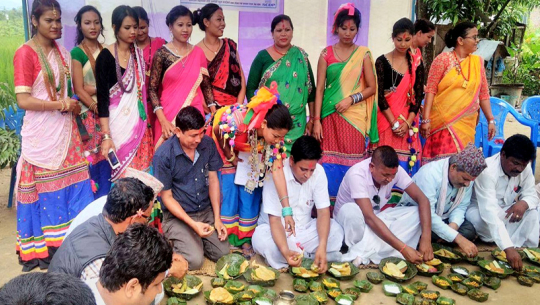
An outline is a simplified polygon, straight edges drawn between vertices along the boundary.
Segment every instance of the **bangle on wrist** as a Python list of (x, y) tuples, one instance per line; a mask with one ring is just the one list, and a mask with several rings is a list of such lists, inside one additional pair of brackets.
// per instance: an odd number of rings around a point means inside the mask
[(282, 216), (284, 217), (289, 216), (293, 216), (293, 211), (291, 207), (284, 207), (286, 208), (282, 208)]
[(426, 124), (431, 122), (431, 120), (429, 119), (422, 119), (424, 120), (420, 120), (421, 125), (422, 124)]
[(159, 110), (164, 108), (161, 106), (157, 106), (155, 107), (154, 107), (153, 112), (154, 114)]
[(398, 252), (401, 253), (405, 250), (405, 249), (407, 246), (407, 244), (404, 244), (404, 245), (400, 251)]
[(233, 155), (228, 159), (226, 160), (229, 162), (233, 162), (235, 160), (236, 156), (233, 152)]
[(320, 116), (314, 116), (316, 117), (312, 117), (313, 122), (314, 121), (316, 121), (320, 120)]
[(287, 196), (283, 196), (282, 199), (281, 197), (279, 201), (280, 203), (284, 200), (290, 197), (286, 195)]
[(208, 108), (213, 107), (217, 106), (218, 105), (214, 102), (207, 105), (207, 107), (210, 107)]

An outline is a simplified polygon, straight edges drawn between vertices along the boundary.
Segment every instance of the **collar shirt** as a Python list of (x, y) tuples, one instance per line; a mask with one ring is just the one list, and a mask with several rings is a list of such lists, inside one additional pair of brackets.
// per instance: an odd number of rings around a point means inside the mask
[[(324, 170), (322, 166), (317, 164), (314, 172), (310, 178), (303, 184), (299, 183), (295, 178), (288, 161), (285, 161), (283, 168), (286, 181), (290, 207), (293, 209), (293, 218), (297, 227), (301, 228), (306, 227), (311, 220), (311, 213), (314, 206), (318, 209), (328, 208), (330, 205), (328, 189), (328, 181)], [(263, 201), (261, 213), (260, 223), (268, 223), (268, 214), (280, 217), (282, 216), (282, 206), (271, 174), (265, 182), (263, 189)]]
[(487, 168), (476, 179), (471, 202), (473, 205), (477, 205), (482, 219), (487, 225), (495, 242), (499, 248), (504, 249), (514, 246), (505, 227), (505, 211), (518, 201), (523, 200), (527, 202), (529, 210), (535, 209), (538, 204), (538, 198), (534, 186), (534, 177), (530, 163), (521, 174), (516, 177), (508, 177), (504, 172), (501, 165), (501, 160), (500, 153), (486, 159)]
[[(202, 211), (211, 206), (209, 195), (209, 171), (217, 171), (222, 167), (223, 163), (213, 140), (209, 137), (205, 135), (197, 147), (193, 161), (188, 157), (182, 148), (177, 136), (173, 135), (158, 148), (155, 154), (153, 163), (156, 178), (164, 185), (163, 190), (172, 190), (173, 198), (178, 201), (186, 213)], [(166, 206), (162, 204), (162, 208), (166, 211)]]
[(396, 175), (392, 181), (386, 185), (381, 185), (379, 189), (375, 186), (372, 175), (369, 168), (369, 164), (371, 163), (371, 157), (365, 160), (352, 166), (346, 173), (340, 186), (336, 200), (334, 211), (334, 218), (338, 214), (341, 207), (345, 204), (351, 202), (355, 202), (355, 199), (370, 199), (371, 203), (374, 208), (378, 205), (373, 201), (374, 196), (378, 196), (380, 201), (378, 207), (380, 209), (374, 209), (376, 214), (383, 208), (391, 197), (391, 191), (394, 186), (404, 190), (411, 185), (412, 180), (404, 169), (400, 166), (398, 166), (398, 170)]

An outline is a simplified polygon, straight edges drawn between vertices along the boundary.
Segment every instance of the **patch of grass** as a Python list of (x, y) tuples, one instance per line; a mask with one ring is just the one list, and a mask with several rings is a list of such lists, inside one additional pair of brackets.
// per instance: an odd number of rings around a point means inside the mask
[(24, 34), (23, 36), (7, 37), (0, 37), (1, 41), (0, 46), (0, 83), (7, 83), (12, 89), (14, 84), (14, 74), (13, 59), (15, 52), (24, 42)]

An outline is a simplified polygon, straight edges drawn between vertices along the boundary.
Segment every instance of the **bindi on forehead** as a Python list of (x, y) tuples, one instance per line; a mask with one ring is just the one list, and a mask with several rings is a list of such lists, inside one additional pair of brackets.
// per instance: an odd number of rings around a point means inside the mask
[(400, 34), (396, 37), (398, 38), (405, 39), (413, 37), (408, 33), (403, 33), (401, 34)]
[(346, 27), (350, 27), (348, 28), (355, 26), (354, 21), (350, 19), (348, 21), (347, 19), (344, 23), (344, 26)]

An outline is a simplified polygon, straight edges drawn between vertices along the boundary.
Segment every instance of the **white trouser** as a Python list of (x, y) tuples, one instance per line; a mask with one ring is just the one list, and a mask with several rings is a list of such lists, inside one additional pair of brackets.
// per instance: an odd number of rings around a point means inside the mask
[[(343, 255), (343, 261), (349, 261), (356, 260), (356, 263), (367, 264), (371, 261), (377, 264), (384, 258), (392, 256), (399, 257), (403, 257), (399, 252), (376, 235), (365, 223), (364, 217), (359, 207), (355, 202), (343, 204), (335, 220), (344, 228), (345, 236), (345, 241), (349, 248), (349, 252)], [(421, 230), (419, 213), (417, 205), (409, 207), (399, 207), (389, 208), (384, 211), (377, 214), (376, 216), (383, 221), (390, 231), (400, 240), (412, 248), (416, 249), (421, 234)]]
[[(265, 223), (257, 226), (253, 235), (252, 240), (253, 249), (259, 254), (264, 257), (269, 265), (275, 269), (279, 269), (288, 267), (287, 259), (285, 259), (272, 238), (270, 225)], [(314, 258), (314, 255), (319, 245), (319, 239), (317, 229), (317, 219), (312, 219), (307, 225), (295, 227), (296, 236), (291, 235), (287, 239), (289, 249), (300, 253), (304, 252), (305, 256), (309, 258)], [(343, 240), (343, 231), (338, 223), (331, 219), (330, 228), (327, 244), (327, 261), (341, 261), (341, 255), (340, 251)]]
[[(506, 221), (505, 224), (506, 229), (515, 248), (516, 247), (538, 247), (539, 235), (539, 218), (538, 211), (535, 209), (526, 211), (522, 218), (519, 222), (511, 223)], [(494, 240), (487, 224), (482, 220), (478, 206), (474, 205), (469, 207), (466, 213), (466, 219), (473, 224), (474, 227), (481, 240), (485, 242), (493, 242)]]

